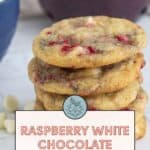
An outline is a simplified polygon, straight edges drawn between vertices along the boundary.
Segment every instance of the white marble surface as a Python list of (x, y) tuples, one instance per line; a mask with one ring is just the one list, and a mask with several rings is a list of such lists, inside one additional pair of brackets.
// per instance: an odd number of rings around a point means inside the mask
[[(9, 94), (16, 95), (18, 98), (20, 102), (20, 107), (26, 103), (35, 99), (35, 97), (32, 84), (29, 80), (27, 74), (27, 65), (29, 61), (32, 57), (32, 43), (34, 36), (38, 34), (41, 29), (47, 26), (51, 23), (49, 19), (46, 17), (35, 17), (37, 18), (33, 18), (22, 20), (20, 20), (18, 26), (16, 34), (10, 46), (7, 54), (4, 58), (0, 63), (0, 110), (2, 110), (2, 103), (3, 97)], [(150, 53), (149, 48), (150, 50), (150, 43), (147, 48), (144, 51), (145, 57), (147, 64), (145, 68), (143, 70), (144, 77), (144, 81), (143, 86), (149, 94), (150, 92)], [(0, 150), (13, 150), (14, 148), (14, 141), (13, 136), (8, 135), (0, 133)], [(148, 35), (148, 36), (150, 40), (150, 17), (146, 16), (142, 16), (138, 21), (138, 25), (139, 24), (144, 28)], [(137, 142), (137, 150), (148, 150), (150, 146), (149, 142), (150, 138), (150, 131), (149, 133), (145, 139), (141, 140)], [(150, 109), (147, 109), (146, 114), (150, 116)], [(150, 123), (148, 125), (150, 128)]]

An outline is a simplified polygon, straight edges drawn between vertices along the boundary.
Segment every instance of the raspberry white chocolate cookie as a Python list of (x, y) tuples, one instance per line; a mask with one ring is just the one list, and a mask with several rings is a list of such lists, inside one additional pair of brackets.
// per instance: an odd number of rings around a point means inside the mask
[(66, 69), (48, 65), (42, 62), (35, 58), (30, 62), (28, 70), (29, 70), (29, 76), (33, 83), (40, 88), (45, 91), (52, 93), (56, 93), (66, 95), (70, 95), (74, 94), (82, 96), (97, 94), (102, 93), (111, 93), (119, 90), (126, 87), (127, 86), (136, 79), (138, 78), (140, 72), (141, 66), (142, 66), (144, 61), (143, 59), (143, 55), (139, 53), (135, 56), (125, 61), (115, 64), (93, 69)]
[(128, 20), (124, 19), (114, 18), (102, 16), (98, 16), (96, 17), (82, 17), (63, 20), (54, 24), (50, 27), (43, 30), (38, 37), (36, 37), (33, 43), (33, 51), (36, 57), (40, 58), (43, 61), (48, 64), (68, 68), (89, 68), (98, 67), (115, 63), (119, 62), (128, 58), (134, 55), (140, 51), (140, 50), (146, 46), (147, 38), (143, 29), (134, 23)]
[[(91, 109), (98, 110), (116, 110), (123, 109), (127, 107), (136, 99), (139, 89), (139, 85), (138, 81), (131, 82), (129, 86), (121, 90), (114, 93), (106, 94), (101, 94), (94, 96), (83, 97), (86, 99), (86, 100), (88, 104), (88, 109), (91, 110)], [(36, 87), (35, 89), (37, 97), (38, 97), (39, 101), (43, 104), (47, 111), (48, 110), (62, 110), (62, 108), (64, 101), (67, 97), (62, 95), (45, 92)]]

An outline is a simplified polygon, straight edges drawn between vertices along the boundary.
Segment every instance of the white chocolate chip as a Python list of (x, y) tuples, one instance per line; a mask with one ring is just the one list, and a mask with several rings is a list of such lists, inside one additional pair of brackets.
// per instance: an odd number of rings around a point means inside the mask
[(88, 17), (87, 21), (87, 25), (95, 25), (96, 23), (93, 18), (94, 17)]
[(33, 102), (29, 102), (31, 103), (27, 103), (24, 107), (24, 110), (34, 110), (34, 107), (35, 103)]
[(16, 97), (14, 96), (8, 95), (10, 96), (6, 96), (4, 100), (4, 106), (5, 110), (9, 112), (13, 112), (17, 110), (18, 106), (18, 101)]
[(74, 48), (76, 51), (77, 52), (82, 52), (83, 51), (83, 47), (79, 46), (77, 46)]
[(75, 46), (71, 52), (69, 52), (73, 55), (77, 55), (82, 54), (85, 52), (84, 48), (80, 46), (76, 46), (76, 48)]
[(15, 133), (15, 120), (11, 119), (7, 119), (4, 121), (4, 125), (5, 127), (7, 132), (11, 134)]
[(3, 129), (4, 127), (4, 122), (6, 118), (6, 114), (3, 112), (1, 112), (0, 115), (0, 129)]

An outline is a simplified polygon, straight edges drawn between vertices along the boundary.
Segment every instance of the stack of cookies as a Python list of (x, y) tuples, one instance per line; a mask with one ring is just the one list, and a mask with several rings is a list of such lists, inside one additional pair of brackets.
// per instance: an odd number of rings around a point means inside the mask
[(43, 30), (35, 39), (33, 43), (33, 51), (35, 56), (29, 64), (29, 76), (35, 87), (36, 96), (36, 101), (35, 110), (62, 110), (63, 102), (68, 96), (75, 95), (82, 96), (87, 102), (89, 110), (135, 110), (136, 114), (136, 140), (144, 136), (146, 127), (146, 120), (144, 115), (144, 111), (147, 100), (146, 93), (140, 85), (142, 81), (141, 69), (144, 65), (144, 58), (141, 51), (146, 45), (146, 35), (142, 28), (135, 24), (127, 20), (101, 16), (95, 17), (83, 17), (68, 19), (55, 23), (50, 27)]

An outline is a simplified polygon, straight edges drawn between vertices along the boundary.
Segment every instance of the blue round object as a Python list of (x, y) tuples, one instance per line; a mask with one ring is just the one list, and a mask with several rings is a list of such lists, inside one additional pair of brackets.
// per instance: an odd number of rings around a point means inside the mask
[(4, 56), (13, 36), (16, 28), (19, 12), (19, 0), (0, 0), (0, 61), (3, 55)]
[(65, 100), (65, 101), (63, 106), (65, 115), (69, 118), (72, 119), (79, 119), (84, 116), (87, 110), (87, 104), (83, 98), (79, 96), (71, 96), (69, 97)]

